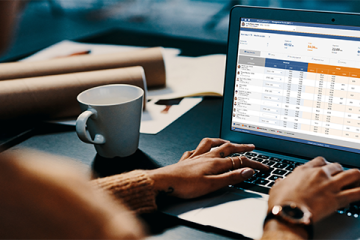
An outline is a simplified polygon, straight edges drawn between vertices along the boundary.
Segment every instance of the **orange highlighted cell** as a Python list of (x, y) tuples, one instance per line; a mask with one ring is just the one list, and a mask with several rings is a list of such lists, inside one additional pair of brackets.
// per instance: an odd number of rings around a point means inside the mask
[[(308, 66), (308, 72), (311, 72), (316, 73), (317, 72), (316, 68), (311, 68), (313, 67)], [(310, 64), (309, 63), (309, 65), (310, 65)]]
[(317, 71), (317, 73), (324, 74), (328, 74), (329, 72), (329, 70), (328, 69), (324, 69), (318, 68)]
[(314, 72), (324, 74), (328, 74), (332, 75), (349, 77), (360, 78), (360, 69), (356, 68), (352, 68), (346, 67), (335, 66), (320, 64), (309, 63), (308, 66), (308, 72)]

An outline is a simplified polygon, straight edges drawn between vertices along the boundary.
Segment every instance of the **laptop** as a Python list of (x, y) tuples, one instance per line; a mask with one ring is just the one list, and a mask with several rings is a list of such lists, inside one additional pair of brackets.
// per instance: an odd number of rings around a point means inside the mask
[[(244, 154), (251, 159), (270, 165), (271, 171), (264, 173), (258, 172), (244, 183), (221, 190), (206, 197), (168, 207), (162, 211), (196, 223), (238, 233), (251, 238), (259, 238), (262, 234), (262, 226), (267, 208), (268, 192), (277, 178), (285, 178), (293, 169), (317, 156), (322, 156), (331, 162), (338, 162), (347, 168), (360, 168), (360, 15), (356, 14), (268, 8), (237, 6), (231, 10), (228, 40), (228, 46), (220, 137), (235, 143), (254, 143), (257, 150)], [(340, 209), (328, 218), (315, 225), (315, 239), (352, 239), (360, 237), (360, 207), (356, 204), (352, 204), (348, 208)]]

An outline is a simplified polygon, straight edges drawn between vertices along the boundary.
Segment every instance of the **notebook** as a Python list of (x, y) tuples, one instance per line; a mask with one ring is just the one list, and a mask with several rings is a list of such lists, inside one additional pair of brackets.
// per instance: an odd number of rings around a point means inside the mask
[[(222, 116), (220, 137), (235, 143), (255, 143), (256, 150), (245, 155), (252, 159), (267, 164), (271, 167), (270, 173), (256, 173), (254, 177), (241, 184), (224, 189), (209, 196), (167, 208), (163, 211), (190, 221), (238, 233), (250, 238), (259, 238), (262, 234), (262, 226), (267, 208), (268, 191), (277, 178), (285, 178), (293, 169), (317, 156), (322, 156), (331, 162), (338, 162), (347, 168), (360, 168), (360, 15), (356, 14), (237, 6), (231, 10), (230, 18)], [(360, 237), (359, 219), (360, 211), (356, 203), (347, 208), (340, 209), (328, 218), (315, 225), (315, 239), (351, 239)]]

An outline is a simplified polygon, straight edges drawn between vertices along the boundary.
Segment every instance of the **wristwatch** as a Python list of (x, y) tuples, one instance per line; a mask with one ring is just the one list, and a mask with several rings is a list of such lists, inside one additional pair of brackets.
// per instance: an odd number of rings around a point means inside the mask
[(294, 225), (303, 227), (306, 231), (308, 234), (308, 239), (312, 239), (313, 237), (313, 226), (311, 218), (312, 216), (311, 212), (310, 212), (306, 206), (300, 205), (293, 202), (288, 202), (281, 205), (275, 205), (267, 215), (264, 221), (264, 227), (266, 223), (266, 222), (272, 219), (276, 219), (286, 223), (289, 223)]

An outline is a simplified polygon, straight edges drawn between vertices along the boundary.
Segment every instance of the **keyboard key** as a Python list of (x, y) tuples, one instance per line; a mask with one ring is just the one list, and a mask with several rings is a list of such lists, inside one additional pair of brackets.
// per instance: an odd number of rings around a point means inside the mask
[(284, 159), (283, 158), (282, 163), (289, 164), (295, 164), (295, 162), (290, 160), (286, 160)]
[(257, 155), (256, 153), (248, 152), (244, 154), (247, 156), (254, 157), (258, 156)]
[(271, 157), (263, 155), (258, 155), (259, 158), (268, 159)]
[(257, 158), (253, 158), (252, 160), (260, 162), (263, 162), (264, 160), (265, 159)]
[(270, 160), (278, 162), (281, 162), (282, 159), (274, 157), (271, 157)]
[(349, 205), (351, 206), (343, 208), (337, 210), (338, 213), (347, 215), (349, 217), (359, 218), (360, 216), (360, 208), (358, 205), (354, 205), (359, 203), (358, 202), (354, 204), (355, 203), (353, 203)]
[(271, 187), (276, 183), (274, 181), (270, 181), (266, 186)]
[(268, 165), (268, 166), (272, 166), (277, 163), (275, 161), (265, 160), (261, 163)]
[(340, 214), (344, 214), (345, 210), (344, 212), (344, 209), (339, 209), (337, 212)]
[(359, 216), (360, 212), (360, 209), (358, 205), (350, 204), (349, 209), (350, 212), (351, 210), (352, 214), (358, 214)]
[(241, 156), (241, 154), (239, 153), (234, 153), (230, 155), (230, 157), (234, 157)]
[(274, 181), (280, 178), (281, 179), (284, 177), (276, 175), (272, 175), (267, 179), (269, 180), (273, 180)]
[(245, 181), (245, 182), (252, 183), (258, 179), (256, 176), (252, 176), (252, 177), (246, 180)]
[(268, 166), (271, 166), (277, 163), (277, 162), (269, 160), (269, 161), (271, 165)]
[(270, 174), (271, 176), (271, 174), (275, 169), (271, 167), (268, 167), (270, 168), (266, 171), (260, 171), (258, 172), (266, 173)]
[(264, 179), (259, 179), (254, 182), (256, 184), (265, 185), (269, 183), (269, 181)]
[(273, 167), (277, 168), (284, 169), (288, 166), (288, 164), (282, 163), (278, 163), (273, 166)]
[(297, 166), (295, 167), (303, 165), (303, 163), (295, 162), (295, 166)]
[(358, 202), (354, 202), (349, 205), (356, 208), (359, 208), (360, 210), (360, 201), (356, 201)]
[(292, 172), (295, 168), (295, 166), (294, 165), (290, 165), (286, 167), (285, 170), (291, 171)]
[(280, 175), (282, 176), (286, 174), (287, 172), (288, 171), (277, 169), (273, 171), (273, 174)]
[(270, 176), (271, 173), (267, 171), (268, 172), (260, 172), (256, 174), (256, 177), (263, 178), (264, 179)]

